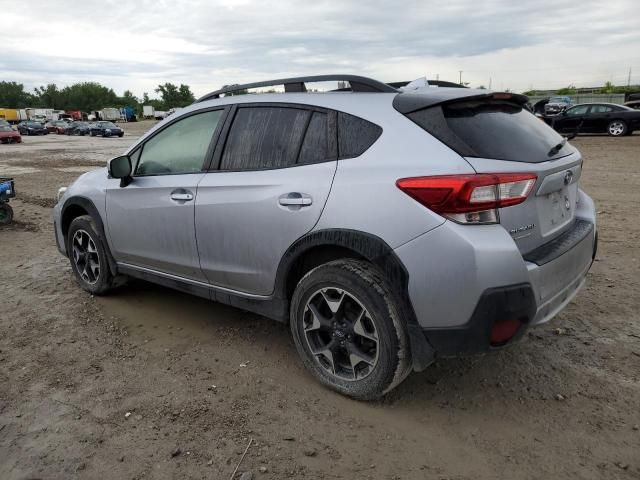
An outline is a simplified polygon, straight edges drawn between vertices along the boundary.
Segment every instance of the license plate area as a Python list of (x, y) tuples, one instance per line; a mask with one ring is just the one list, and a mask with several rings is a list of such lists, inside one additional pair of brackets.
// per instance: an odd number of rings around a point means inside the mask
[(558, 190), (538, 197), (538, 210), (540, 214), (540, 229), (543, 237), (554, 233), (566, 226), (570, 223), (574, 216), (576, 203), (576, 189), (572, 186), (568, 187), (566, 186)]

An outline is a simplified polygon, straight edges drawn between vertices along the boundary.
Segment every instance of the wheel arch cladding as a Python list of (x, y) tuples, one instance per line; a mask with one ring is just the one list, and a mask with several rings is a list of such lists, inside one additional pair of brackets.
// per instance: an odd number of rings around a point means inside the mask
[(413, 369), (422, 372), (434, 359), (436, 353), (426, 340), (418, 323), (408, 293), (408, 273), (404, 266), (388, 244), (378, 237), (361, 231), (340, 229), (327, 229), (312, 232), (298, 239), (284, 254), (277, 269), (274, 297), (283, 300), (288, 310), (291, 297), (299, 280), (307, 272), (321, 264), (341, 258), (350, 258), (366, 260), (377, 266), (383, 272), (399, 302), (399, 307), (409, 335)]
[(111, 253), (107, 240), (102, 219), (97, 209), (92, 201), (85, 197), (74, 196), (66, 200), (61, 210), (60, 218), (61, 220), (61, 229), (65, 243), (65, 248), (68, 257), (67, 235), (69, 228), (73, 220), (78, 217), (83, 215), (87, 215), (91, 216), (95, 223), (105, 248), (110, 270), (113, 275), (117, 275), (117, 268), (116, 263)]

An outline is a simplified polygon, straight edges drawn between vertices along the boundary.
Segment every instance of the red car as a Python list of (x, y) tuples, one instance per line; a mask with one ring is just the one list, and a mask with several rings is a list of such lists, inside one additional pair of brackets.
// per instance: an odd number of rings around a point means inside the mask
[(21, 143), (22, 139), (20, 133), (14, 129), (9, 125), (0, 124), (0, 143)]
[(45, 124), (45, 128), (51, 133), (64, 134), (67, 126), (68, 126), (68, 122), (61, 120), (52, 120), (54, 121), (50, 121)]

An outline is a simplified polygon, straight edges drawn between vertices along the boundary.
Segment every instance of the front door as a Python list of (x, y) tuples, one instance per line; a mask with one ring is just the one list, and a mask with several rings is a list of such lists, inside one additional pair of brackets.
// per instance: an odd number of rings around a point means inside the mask
[(195, 234), (194, 213), (198, 184), (204, 176), (203, 169), (211, 153), (214, 134), (223, 114), (223, 110), (214, 110), (183, 117), (165, 127), (147, 140), (131, 155), (134, 168), (133, 181), (124, 188), (120, 188), (120, 181), (115, 179), (109, 180), (106, 197), (107, 227), (113, 255), (118, 262), (197, 280), (204, 280), (199, 264)]

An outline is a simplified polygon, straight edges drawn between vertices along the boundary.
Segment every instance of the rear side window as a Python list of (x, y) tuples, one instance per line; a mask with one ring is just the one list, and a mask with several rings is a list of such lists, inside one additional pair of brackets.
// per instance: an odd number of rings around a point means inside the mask
[(410, 119), (461, 155), (465, 156), (535, 163), (542, 162), (568, 155), (573, 152), (573, 148), (567, 144), (558, 151), (549, 155), (553, 148), (562, 142), (562, 137), (545, 123), (520, 105), (502, 101), (482, 100), (480, 101), (464, 101), (428, 108), (407, 114)]
[(382, 132), (382, 128), (368, 121), (355, 116), (340, 112), (338, 114), (338, 138), (339, 158), (343, 159), (360, 156), (378, 139)]
[(329, 158), (328, 141), (328, 121), (326, 113), (317, 112), (313, 112), (301, 147), (297, 163), (302, 164), (321, 162)]
[(304, 135), (308, 119), (312, 112), (301, 109), (281, 107), (245, 107), (238, 109), (227, 139), (220, 166), (220, 170), (241, 170), (254, 169), (281, 168), (295, 165)]

